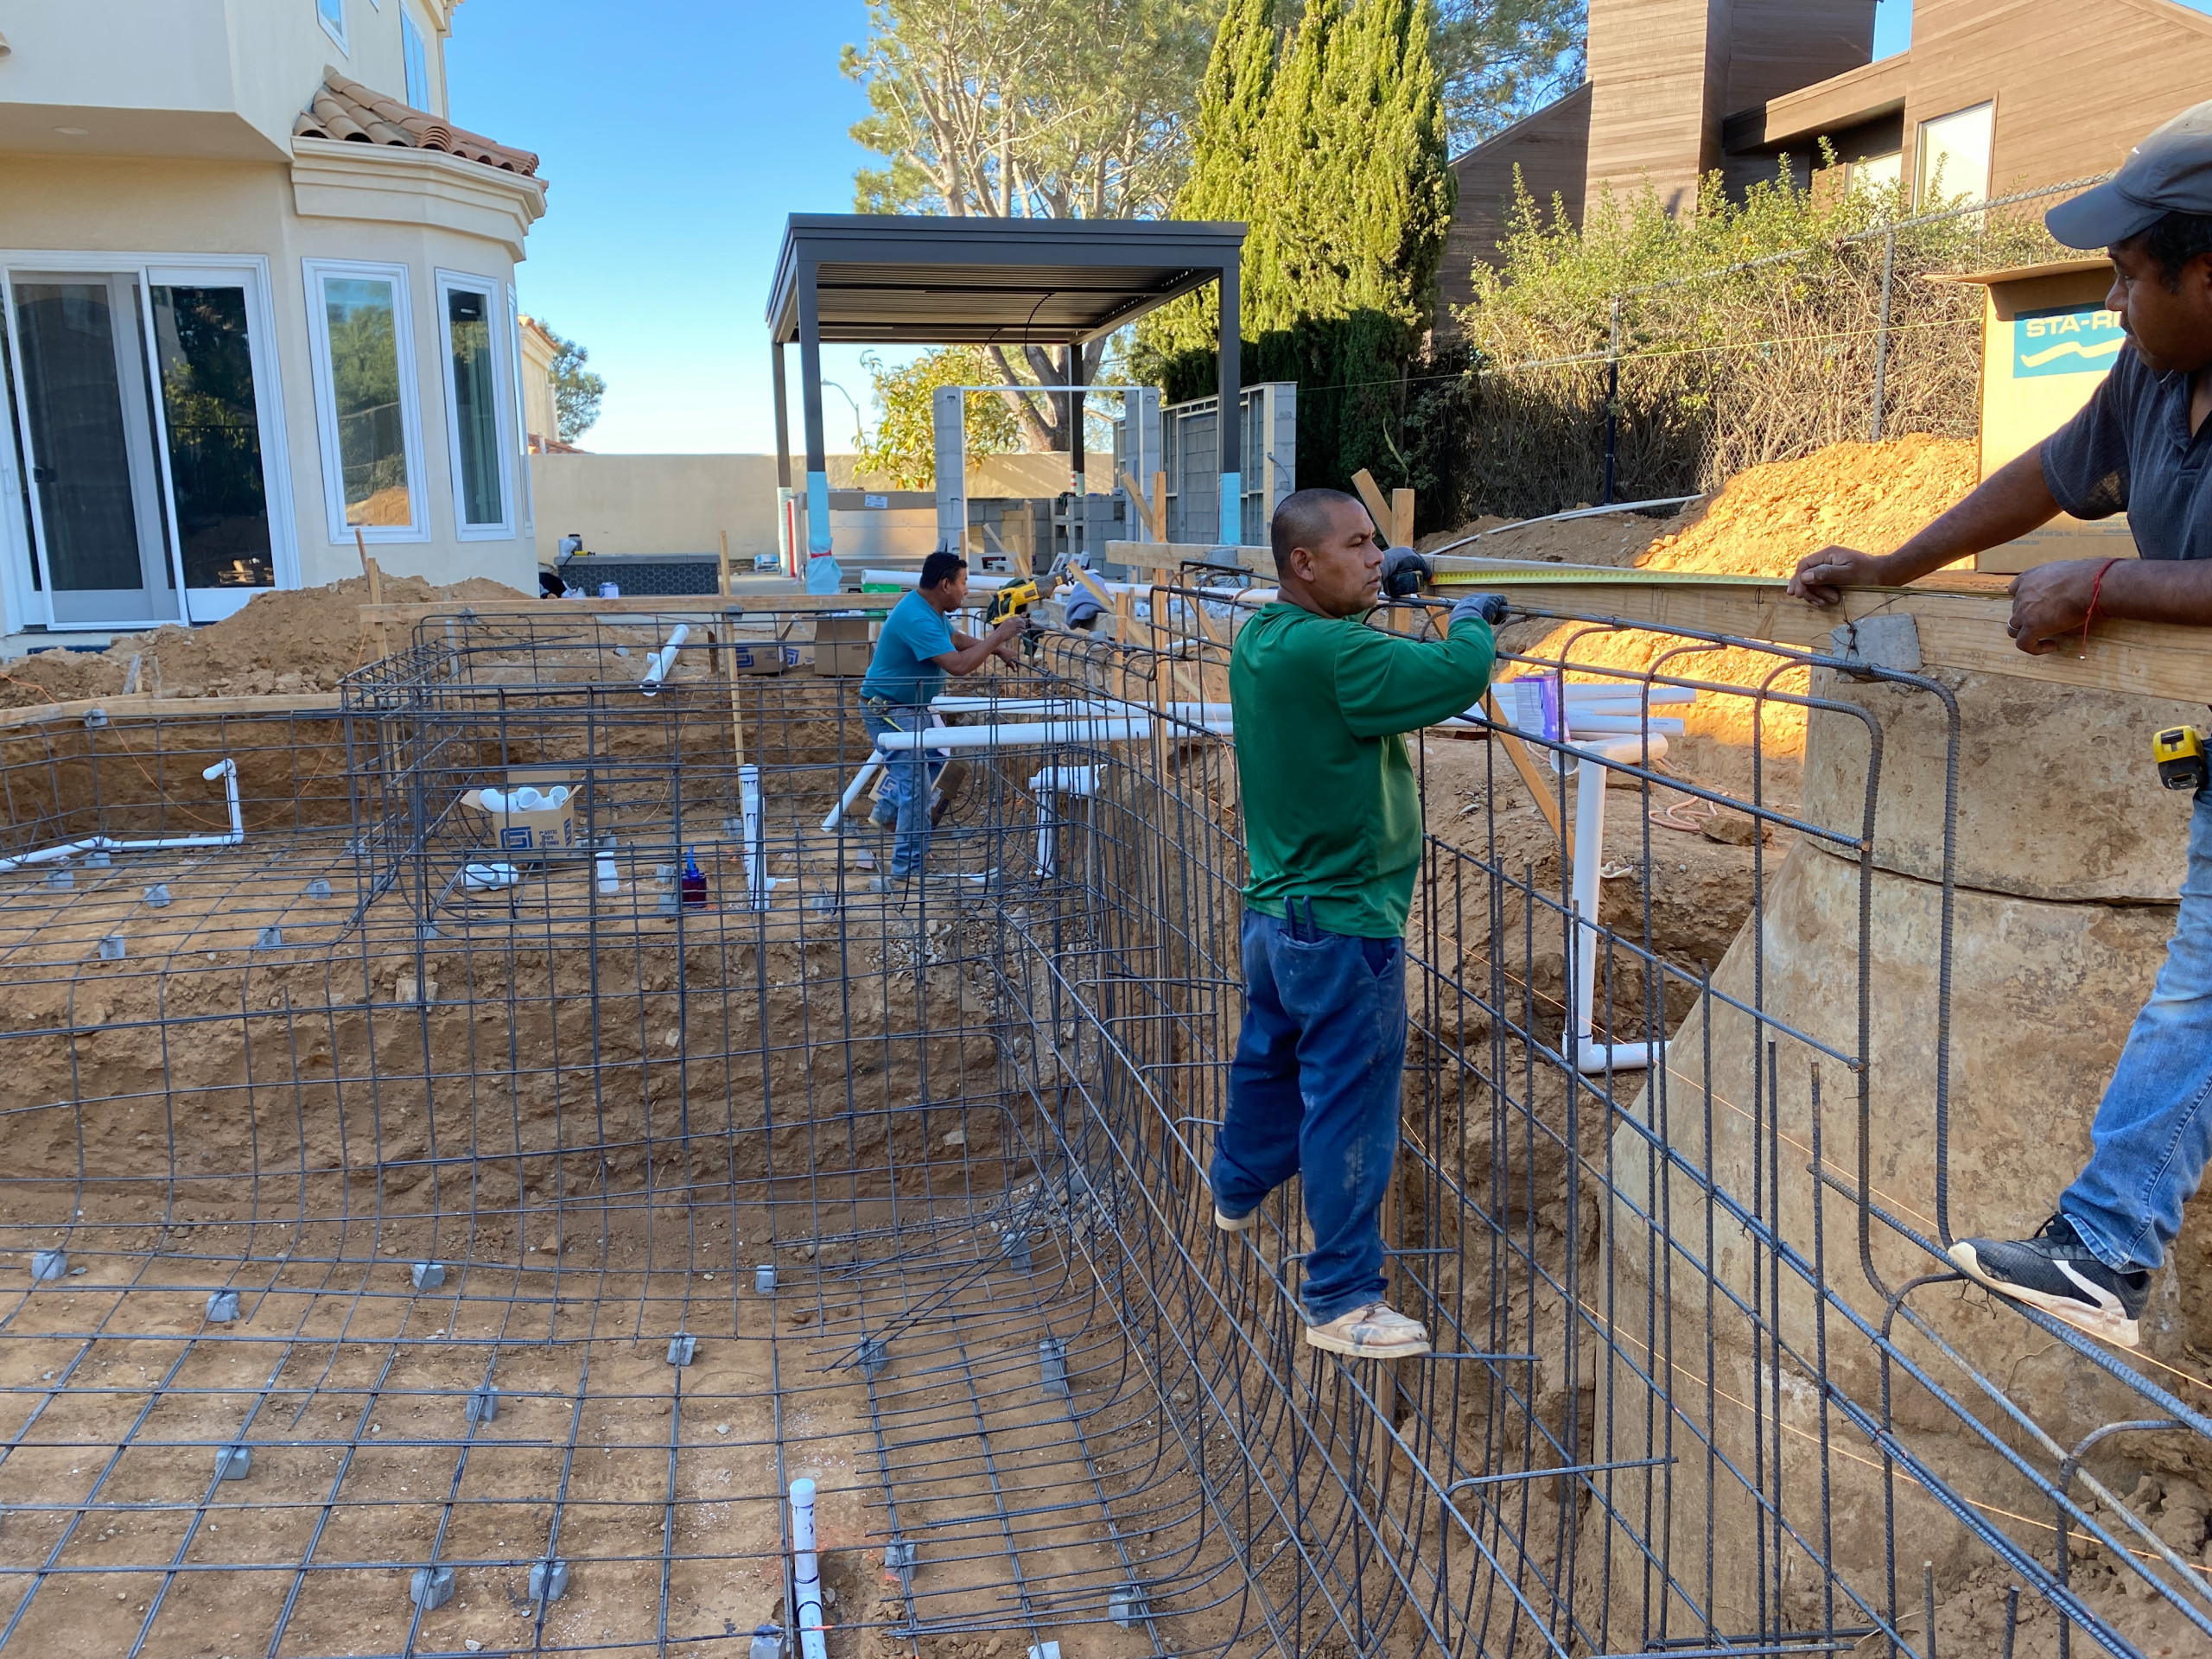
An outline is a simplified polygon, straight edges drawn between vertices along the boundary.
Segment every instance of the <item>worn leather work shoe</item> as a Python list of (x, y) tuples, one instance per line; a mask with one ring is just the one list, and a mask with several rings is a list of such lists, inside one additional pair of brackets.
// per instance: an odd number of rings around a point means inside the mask
[(2031, 1239), (2018, 1241), (1968, 1238), (1955, 1242), (1948, 1253), (1952, 1261), (1967, 1276), (1993, 1290), (2037, 1308), (2093, 1337), (2131, 1349), (2140, 1347), (2139, 1318), (2148, 1300), (2152, 1274), (2145, 1270), (2121, 1272), (2106, 1266), (2084, 1246), (2073, 1225), (2063, 1215), (2054, 1215)]
[(1251, 1231), (1257, 1226), (1257, 1210), (1242, 1216), (1231, 1217), (1217, 1207), (1213, 1211), (1214, 1225), (1222, 1231), (1235, 1233)]
[(1325, 1324), (1307, 1325), (1305, 1337), (1309, 1345), (1356, 1358), (1395, 1359), (1421, 1356), (1431, 1352), (1429, 1336), (1423, 1325), (1378, 1301), (1351, 1311)]

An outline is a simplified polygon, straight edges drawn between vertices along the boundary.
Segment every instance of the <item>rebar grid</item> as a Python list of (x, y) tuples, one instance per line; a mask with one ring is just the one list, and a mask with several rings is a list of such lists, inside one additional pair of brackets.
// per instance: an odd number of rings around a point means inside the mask
[[(1948, 1280), (1943, 1078), (1927, 1103), (1925, 1166), (1872, 1171), (1866, 983), (1881, 732), (1806, 654), (1681, 633), (1634, 671), (1579, 654), (1611, 625), (1569, 618), (1510, 670), (1694, 688), (1749, 737), (1611, 767), (1640, 828), (1600, 919), (1600, 1039), (1676, 1038), (1660, 1073), (1582, 1074), (1562, 1020), (1579, 942), (1562, 857), (1483, 724), (1421, 743), (1430, 835), (1411, 935), (1415, 1018), (1399, 1188), (1385, 1221), (1395, 1298), (1438, 1333), (1434, 1359), (1352, 1367), (1302, 1344), (1294, 1306), (1303, 1229), (1287, 1193), (1243, 1236), (1215, 1232), (1202, 1179), (1241, 1013), (1241, 852), (1232, 743), (1169, 707), (1217, 700), (1232, 612), (1160, 592), (1128, 646), (1052, 635), (1003, 698), (1153, 712), (1143, 736), (967, 754), (923, 883), (870, 892), (888, 847), (860, 811), (821, 828), (866, 748), (851, 681), (730, 674), (695, 640), (652, 697), (636, 681), (667, 623), (454, 617), (348, 683), (346, 725), (296, 728), (300, 775), (346, 780), (351, 821), (250, 830), (244, 846), (0, 875), (0, 922), (16, 985), (0, 1054), (10, 1087), (1, 1243), (16, 1252), (0, 1318), (0, 1649), (99, 1653), (744, 1652), (757, 1624), (785, 1622), (785, 1482), (818, 1480), (832, 1652), (976, 1656), (1058, 1641), (1064, 1655), (1929, 1652), (1918, 1562), (1941, 1562), (1946, 1609), (2019, 1586), (2017, 1633), (2148, 1651), (2070, 1587), (2086, 1550), (2182, 1635), (2209, 1624), (2200, 1569), (2169, 1560), (2110, 1489), (2122, 1458), (2202, 1467), (2200, 1382), (2138, 1367), (2031, 1314), (2075, 1369), (2063, 1402), (1976, 1363), (2017, 1312), (1913, 1294)], [(1746, 820), (1738, 952), (1699, 962), (1672, 937), (1662, 810), (1697, 798)], [(1813, 858), (1850, 900), (1829, 951), (1860, 1013), (1841, 1036), (1792, 1025), (1764, 963), (1773, 895)], [(573, 772), (585, 845), (481, 893), (461, 873), (497, 854), (462, 796), (518, 767)], [(171, 783), (125, 785), (156, 734), (99, 733), (68, 835), (156, 817)], [(1808, 806), (1788, 729), (1810, 714), (1860, 732), (1855, 818)], [(748, 890), (739, 766), (760, 766), (766, 891)], [(1047, 767), (1095, 769), (1090, 794), (1045, 803), (1029, 785)], [(670, 874), (687, 849), (711, 874), (708, 905), (687, 909)], [(1903, 694), (1945, 702), (1936, 680), (1875, 672)]]

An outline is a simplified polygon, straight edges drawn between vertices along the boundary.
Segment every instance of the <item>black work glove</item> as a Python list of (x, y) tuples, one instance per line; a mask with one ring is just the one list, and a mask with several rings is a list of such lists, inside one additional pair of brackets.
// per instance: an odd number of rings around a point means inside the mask
[(1409, 598), (1417, 594), (1423, 582), (1432, 578), (1433, 569), (1427, 560), (1409, 548), (1399, 548), (1386, 552), (1382, 570), (1382, 590), (1383, 597), (1395, 599)]
[(1504, 595), (1495, 594), (1472, 594), (1461, 598), (1452, 607), (1447, 625), (1469, 618), (1477, 618), (1495, 627), (1504, 621), (1510, 608), (1509, 602)]

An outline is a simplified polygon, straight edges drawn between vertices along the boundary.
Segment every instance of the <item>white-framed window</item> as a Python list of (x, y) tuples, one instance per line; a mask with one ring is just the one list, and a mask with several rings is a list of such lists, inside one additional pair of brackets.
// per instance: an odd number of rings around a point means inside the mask
[(429, 540), (423, 486), (424, 471), (408, 272), (404, 265), (311, 259), (303, 262), (329, 534), (334, 543), (350, 544), (357, 530), (367, 542), (401, 542)]
[(1993, 102), (1986, 102), (1919, 124), (1916, 203), (1922, 206), (1961, 199), (1980, 202), (1988, 197), (1993, 145)]
[(507, 328), (505, 325), (503, 286), (489, 278), (442, 270), (436, 273), (438, 316), (457, 537), (465, 540), (511, 538), (514, 534), (512, 384)]
[(401, 22), (406, 103), (413, 108), (427, 111), (434, 110), (425, 44), (422, 33), (403, 5)]
[(1848, 168), (1849, 188), (1857, 193), (1870, 194), (1893, 191), (1902, 182), (1902, 150), (1881, 156), (1869, 156), (1852, 162)]
[(524, 390), (523, 351), (519, 327), (521, 317), (516, 289), (510, 283), (505, 289), (513, 418), (511, 442), (514, 456), (523, 529), (525, 533), (534, 532), (534, 506), (529, 463), (528, 421)]
[(348, 53), (345, 0), (315, 0), (318, 22), (342, 53)]

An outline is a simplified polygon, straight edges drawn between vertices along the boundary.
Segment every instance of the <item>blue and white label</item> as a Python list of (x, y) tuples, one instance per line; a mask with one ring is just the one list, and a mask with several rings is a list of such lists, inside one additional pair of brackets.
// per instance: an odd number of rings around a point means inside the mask
[(2118, 315), (2100, 306), (2074, 306), (2022, 312), (2013, 320), (2013, 376), (2015, 379), (2054, 375), (2105, 372), (2113, 365), (2126, 339)]

